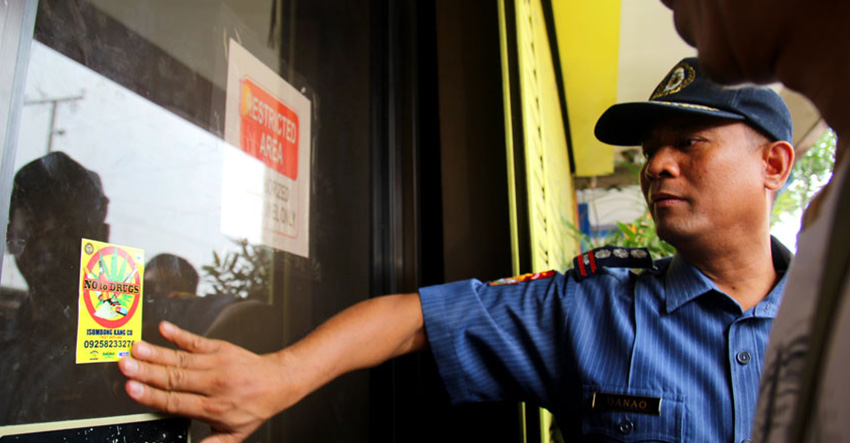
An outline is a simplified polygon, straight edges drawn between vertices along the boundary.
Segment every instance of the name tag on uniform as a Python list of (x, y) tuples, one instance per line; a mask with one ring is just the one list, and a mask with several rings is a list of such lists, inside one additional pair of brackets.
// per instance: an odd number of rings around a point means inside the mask
[(660, 416), (661, 414), (661, 398), (637, 396), (610, 393), (594, 392), (593, 396), (591, 409), (601, 411), (609, 411), (628, 412)]

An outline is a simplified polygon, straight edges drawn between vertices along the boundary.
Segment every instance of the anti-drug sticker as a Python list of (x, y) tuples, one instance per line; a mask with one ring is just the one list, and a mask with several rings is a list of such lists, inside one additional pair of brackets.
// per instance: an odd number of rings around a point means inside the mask
[(82, 239), (81, 253), (76, 364), (116, 361), (128, 355), (133, 343), (141, 339), (143, 279), (144, 275), (144, 254), (143, 250), (85, 239)]

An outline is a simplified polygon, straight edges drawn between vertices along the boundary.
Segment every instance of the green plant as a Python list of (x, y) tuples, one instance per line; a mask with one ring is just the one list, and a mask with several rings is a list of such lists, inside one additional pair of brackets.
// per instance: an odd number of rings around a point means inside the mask
[(618, 229), (608, 237), (608, 243), (614, 245), (628, 247), (646, 247), (655, 259), (674, 255), (676, 251), (674, 247), (660, 238), (656, 231), (654, 221), (648, 212), (628, 224), (617, 222)]
[(580, 230), (569, 221), (564, 220), (565, 224), (580, 245), (582, 250), (587, 250), (606, 245), (629, 247), (642, 247), (647, 248), (654, 259), (672, 256), (676, 252), (674, 247), (658, 237), (651, 215), (648, 212), (629, 223), (617, 222), (617, 227), (614, 231), (603, 237), (593, 238)]
[(836, 133), (830, 129), (801, 157), (795, 160), (791, 175), (784, 191), (780, 193), (774, 204), (771, 220), (771, 226), (777, 223), (784, 217), (789, 215), (798, 219), (813, 197), (831, 178), (835, 161)]
[(213, 250), (213, 265), (202, 266), (202, 270), (211, 281), (216, 294), (245, 299), (254, 299), (267, 302), (269, 297), (271, 276), (271, 250), (266, 247), (253, 245), (244, 240), (235, 240), (234, 243), (239, 246), (239, 250), (226, 253), (223, 259)]

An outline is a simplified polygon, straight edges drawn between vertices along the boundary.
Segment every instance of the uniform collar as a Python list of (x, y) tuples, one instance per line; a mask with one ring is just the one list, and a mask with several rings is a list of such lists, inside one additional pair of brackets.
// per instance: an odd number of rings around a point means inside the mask
[(689, 263), (677, 253), (671, 261), (667, 269), (665, 277), (665, 289), (667, 313), (670, 313), (700, 296), (712, 290), (718, 291), (717, 286), (700, 271)]
[[(665, 278), (666, 308), (668, 314), (700, 296), (711, 291), (721, 292), (711, 280), (695, 267), (677, 254), (672, 259), (667, 269)], [(779, 281), (762, 301), (754, 308), (753, 315), (757, 317), (766, 317), (771, 318), (775, 317), (781, 300), (787, 278), (786, 271), (790, 263), (792, 255), (775, 237), (771, 236), (771, 249), (774, 268), (781, 277)]]

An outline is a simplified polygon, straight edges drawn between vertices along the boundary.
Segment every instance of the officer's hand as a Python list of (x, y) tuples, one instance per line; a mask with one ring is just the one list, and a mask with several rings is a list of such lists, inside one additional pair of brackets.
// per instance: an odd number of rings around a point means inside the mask
[(234, 443), (243, 441), (267, 419), (299, 399), (300, 395), (294, 394), (287, 379), (283, 353), (258, 355), (226, 342), (204, 338), (180, 329), (164, 321), (160, 326), (162, 336), (182, 349), (177, 351), (140, 342), (132, 347), (132, 358), (125, 358), (118, 363), (121, 371), (128, 379), (125, 388), (130, 397), (142, 404), (168, 413), (196, 418), (209, 423), (215, 433), (200, 443)]

